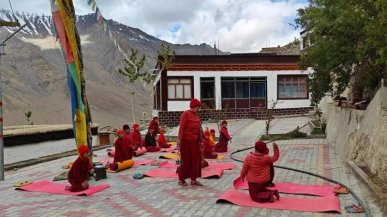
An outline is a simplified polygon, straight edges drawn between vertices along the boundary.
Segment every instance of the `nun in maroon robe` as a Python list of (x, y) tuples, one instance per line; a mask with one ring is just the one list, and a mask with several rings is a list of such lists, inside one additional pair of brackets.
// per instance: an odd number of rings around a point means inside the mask
[(190, 110), (184, 111), (181, 116), (180, 120), (180, 124), (178, 136), (178, 144), (181, 157), (180, 168), (178, 174), (179, 181), (178, 184), (182, 186), (187, 186), (185, 179), (190, 178), (191, 180), (191, 185), (202, 186), (202, 184), (196, 180), (199, 177), (201, 177), (202, 149), (202, 136), (201, 121), (198, 112), (201, 106), (201, 102), (196, 99), (191, 99), (190, 106)]
[(89, 150), (87, 146), (85, 145), (81, 145), (78, 150), (79, 152), (79, 156), (73, 164), (68, 174), (68, 180), (71, 185), (66, 187), (66, 190), (68, 190), (72, 192), (77, 192), (85, 190), (89, 188), (89, 182), (88, 184), (89, 174), (89, 170), (92, 167), (89, 160), (88, 154)]

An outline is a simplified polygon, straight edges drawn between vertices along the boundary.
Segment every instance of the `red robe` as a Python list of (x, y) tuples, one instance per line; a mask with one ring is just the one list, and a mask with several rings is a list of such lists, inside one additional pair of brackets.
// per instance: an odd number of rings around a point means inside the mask
[(136, 147), (142, 147), (143, 145), (141, 141), (142, 140), (141, 135), (141, 133), (139, 131), (133, 130), (130, 135), (133, 141), (133, 145)]
[(129, 139), (125, 137), (123, 138), (118, 138), (115, 142), (114, 147), (115, 145), (115, 151), (114, 162), (122, 162), (126, 160), (132, 159), (133, 154), (133, 150)]
[(167, 139), (165, 135), (164, 134), (160, 134), (158, 138), (158, 144), (160, 148), (170, 148), (171, 146), (171, 145), (167, 143)]
[(84, 186), (82, 186), (82, 182), (83, 183), (89, 179), (89, 173), (90, 163), (89, 159), (84, 159), (80, 157), (78, 157), (70, 169), (68, 175), (68, 180), (71, 185), (70, 190), (70, 191), (75, 192), (86, 190), (88, 187), (88, 185)]
[(153, 135), (148, 131), (145, 137), (145, 146), (147, 150), (147, 152), (156, 152), (160, 151), (160, 147), (157, 146), (157, 143), (154, 137), (155, 133)]
[(214, 153), (213, 147), (214, 148), (210, 143), (210, 141), (206, 139), (204, 139), (203, 142), (203, 157), (209, 159), (216, 159), (217, 157), (217, 153)]
[(188, 110), (183, 112), (180, 119), (180, 126), (178, 136), (180, 140), (180, 147), (181, 161), (179, 173), (179, 180), (183, 180), (187, 178), (191, 178), (191, 180), (195, 180), (196, 178), (201, 177), (201, 168), (202, 156), (201, 152), (200, 145), (202, 138), (202, 133), (200, 119), (198, 114)]
[(220, 131), (219, 141), (216, 145), (214, 151), (217, 152), (227, 152), (228, 148), (228, 141), (232, 139), (228, 132), (227, 128), (226, 127), (222, 127)]

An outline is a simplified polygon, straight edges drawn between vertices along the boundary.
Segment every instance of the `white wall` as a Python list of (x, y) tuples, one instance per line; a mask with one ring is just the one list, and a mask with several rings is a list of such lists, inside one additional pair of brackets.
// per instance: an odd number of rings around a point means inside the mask
[(189, 109), (190, 107), (189, 108), (190, 101), (188, 100), (186, 101), (168, 101), (168, 111), (184, 111)]
[[(270, 101), (277, 101), (277, 75), (307, 75), (312, 71), (308, 70), (290, 70), (272, 71), (266, 70), (264, 71), (168, 71), (167, 74), (168, 77), (173, 76), (194, 76), (194, 97), (200, 99), (200, 77), (215, 77), (215, 87), (216, 107), (217, 109), (221, 109), (220, 96), (221, 98), (221, 77), (267, 77), (267, 92), (268, 108), (270, 108)], [(298, 99), (296, 100), (278, 100), (278, 103), (275, 108), (289, 108), (310, 107), (310, 99)], [(182, 101), (168, 101), (168, 111), (181, 111), (185, 110), (189, 107), (189, 103)]]

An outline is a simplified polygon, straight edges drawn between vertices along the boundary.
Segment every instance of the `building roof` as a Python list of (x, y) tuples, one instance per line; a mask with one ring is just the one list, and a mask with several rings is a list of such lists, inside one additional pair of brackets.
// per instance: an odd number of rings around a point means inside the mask
[(299, 70), (298, 64), (300, 56), (298, 55), (281, 55), (270, 53), (235, 53), (237, 54), (219, 55), (175, 55), (174, 65), (167, 70), (170, 71), (238, 71), (261, 70)]

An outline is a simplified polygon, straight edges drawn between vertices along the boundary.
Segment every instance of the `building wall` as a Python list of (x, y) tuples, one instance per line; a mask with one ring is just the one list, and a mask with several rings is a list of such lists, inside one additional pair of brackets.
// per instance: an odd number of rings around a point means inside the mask
[[(267, 109), (228, 109), (224, 110), (216, 110), (218, 111), (210, 110), (200, 110), (200, 116), (202, 121), (206, 121), (210, 119), (214, 120), (233, 119), (255, 119), (260, 120), (265, 119), (267, 113)], [(161, 126), (165, 126), (172, 127), (179, 125), (180, 117), (183, 111), (158, 111), (158, 115)], [(273, 114), (277, 116), (289, 115), (302, 114), (308, 113), (313, 107), (303, 107), (301, 108), (274, 109)], [(187, 110), (188, 108), (184, 109)]]
[[(221, 109), (220, 96), (221, 98), (221, 77), (267, 77), (267, 92), (268, 108), (272, 107), (271, 106), (271, 102), (277, 100), (277, 79), (278, 75), (307, 75), (311, 72), (308, 70), (287, 70), (275, 71), (264, 70), (260, 71), (168, 71), (167, 74), (168, 77), (173, 76), (194, 76), (194, 97), (200, 99), (200, 77), (215, 77), (215, 87), (216, 107), (217, 109)], [(289, 100), (278, 100), (278, 104), (276, 106), (277, 109), (298, 108), (310, 107), (310, 99), (293, 99)], [(189, 107), (189, 101), (168, 101), (168, 111), (183, 111)]]

